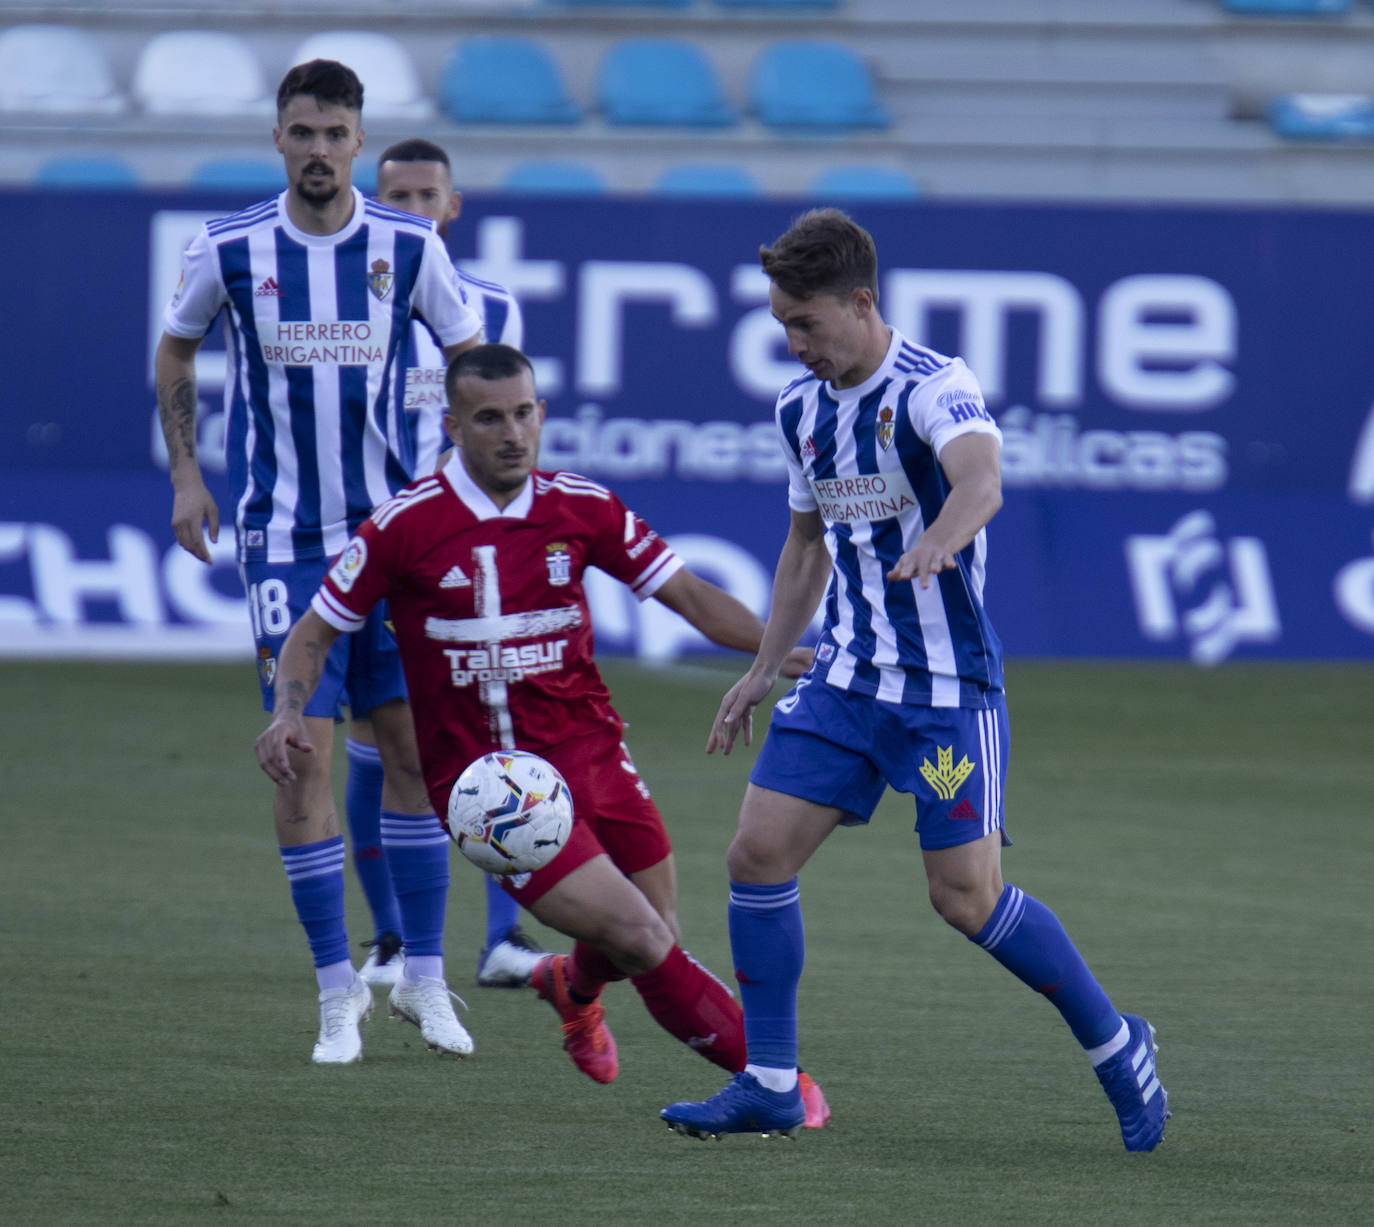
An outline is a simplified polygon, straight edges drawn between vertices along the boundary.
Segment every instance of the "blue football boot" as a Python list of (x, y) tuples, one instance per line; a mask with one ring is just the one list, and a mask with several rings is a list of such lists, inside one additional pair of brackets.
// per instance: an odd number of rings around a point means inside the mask
[(806, 1120), (806, 1111), (800, 1090), (796, 1085), (788, 1092), (773, 1092), (762, 1086), (752, 1074), (741, 1072), (720, 1092), (703, 1102), (677, 1102), (661, 1110), (660, 1116), (674, 1131), (701, 1139), (714, 1138), (729, 1133), (757, 1133), (767, 1136), (795, 1137)]
[(1128, 1042), (1123, 1049), (1095, 1069), (1100, 1081), (1118, 1115), (1124, 1144), (1128, 1151), (1151, 1151), (1162, 1141), (1165, 1123), (1170, 1117), (1167, 1094), (1158, 1077), (1154, 1056), (1157, 1051), (1154, 1027), (1141, 1017), (1123, 1014), (1129, 1030)]

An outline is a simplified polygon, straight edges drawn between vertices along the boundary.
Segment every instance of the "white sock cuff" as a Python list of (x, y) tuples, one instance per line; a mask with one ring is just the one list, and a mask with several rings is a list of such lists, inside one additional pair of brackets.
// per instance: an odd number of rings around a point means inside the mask
[(748, 1073), (767, 1089), (776, 1093), (785, 1093), (797, 1086), (797, 1070), (751, 1064), (747, 1064), (744, 1072)]
[(1113, 1038), (1101, 1045), (1085, 1050), (1094, 1068), (1114, 1056), (1126, 1046), (1129, 1040), (1129, 1026), (1123, 1018), (1120, 1028)]

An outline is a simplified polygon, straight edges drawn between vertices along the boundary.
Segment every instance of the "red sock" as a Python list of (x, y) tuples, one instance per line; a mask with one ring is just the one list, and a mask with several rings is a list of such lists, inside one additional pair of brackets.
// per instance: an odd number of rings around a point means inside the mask
[(606, 955), (596, 948), (582, 941), (576, 941), (565, 967), (569, 989), (578, 996), (589, 1001), (595, 999), (606, 983), (626, 979), (626, 974), (614, 965)]
[(651, 1014), (664, 1029), (714, 1063), (732, 1073), (742, 1071), (747, 1060), (742, 1011), (739, 1005), (720, 981), (675, 944), (661, 965), (631, 981)]

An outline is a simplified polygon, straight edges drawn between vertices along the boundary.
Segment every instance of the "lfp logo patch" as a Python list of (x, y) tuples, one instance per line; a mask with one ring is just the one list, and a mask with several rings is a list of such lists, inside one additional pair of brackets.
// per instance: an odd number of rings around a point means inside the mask
[(330, 571), (330, 577), (341, 592), (349, 593), (366, 562), (366, 544), (361, 538), (353, 537)]

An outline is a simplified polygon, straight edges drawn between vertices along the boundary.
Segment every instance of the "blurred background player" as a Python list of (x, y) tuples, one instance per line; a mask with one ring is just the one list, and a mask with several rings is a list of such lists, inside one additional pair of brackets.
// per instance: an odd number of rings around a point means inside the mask
[[(354, 716), (345, 747), (348, 765), (345, 808), (352, 841), (353, 862), (374, 922), (371, 950), (359, 973), (373, 985), (393, 985), (402, 965), (399, 916), (379, 829), (383, 771), (370, 721)], [(414, 138), (391, 145), (379, 156), (376, 199), (398, 208), (433, 220), (441, 240), (447, 238), (449, 224), (461, 215), (462, 196), (453, 187), (450, 162), (445, 150), (430, 141)], [(440, 453), (449, 446), (443, 427), (445, 358), (426, 323), (412, 319), (405, 363), (404, 412), (415, 443), (415, 475), (434, 473)], [(531, 972), (542, 953), (518, 927), (519, 906), (494, 880), (486, 878), (486, 935), (478, 959), (476, 982), (483, 987), (523, 987)], [(523, 348), (523, 319), (517, 302), (506, 288), (477, 278), (458, 268), (457, 273), (467, 302), (483, 322), (485, 339)]]
[[(629, 978), (659, 1025), (727, 1071), (742, 1070), (745, 1053), (740, 1007), (723, 984), (679, 947), (674, 859), (664, 823), (622, 740), (624, 727), (593, 659), (593, 630), (582, 582), (585, 569), (595, 565), (626, 584), (641, 601), (654, 596), (717, 644), (741, 650), (757, 648), (763, 628), (759, 619), (733, 597), (689, 571), (661, 538), (603, 486), (573, 474), (535, 472), (544, 412), (526, 356), (509, 347), (487, 344), (465, 353), (448, 368), (448, 429), (455, 453), (436, 476), (416, 482), (365, 522), (289, 637), (280, 662), (275, 717), (258, 742), (259, 761), (274, 780), (290, 781), (292, 755), (309, 735), (292, 692), (310, 693), (319, 677), (319, 662), (342, 633), (361, 629), (378, 602), (387, 601), (411, 688), (422, 762), (435, 812), (444, 813), (453, 783), (469, 761), (494, 749), (522, 749), (544, 756), (566, 776), (575, 805), (575, 823), (566, 845), (545, 869), (500, 881), (540, 921), (576, 939), (572, 954), (545, 956), (534, 971), (532, 986), (559, 1013), (567, 1052), (581, 1071), (605, 1084), (618, 1075), (618, 1055), (598, 997), (606, 982)], [(829, 1113), (818, 1087), (805, 1082), (818, 1126)], [(794, 649), (784, 662), (795, 676), (810, 661), (810, 650)]]
[[(158, 401), (174, 490), (173, 526), (180, 546), (208, 563), (204, 526), (218, 540), (219, 510), (205, 486), (195, 451), (195, 351), (222, 309), (228, 315), (232, 355), (225, 393), (237, 551), (253, 621), (264, 702), (270, 710), (278, 649), (330, 563), (371, 510), (411, 479), (415, 459), (393, 372), (407, 342), (409, 316), (423, 317), (450, 357), (477, 342), (482, 324), (467, 304), (444, 246), (429, 223), (366, 198), (352, 186), (352, 163), (362, 147), (362, 86), (352, 70), (334, 61), (317, 60), (291, 68), (279, 86), (274, 141), (284, 160), (288, 187), (281, 195), (206, 225), (186, 250), (180, 283), (166, 312), (156, 362)], [(384, 772), (381, 824), (407, 959), (389, 997), (392, 1013), (416, 1024), (431, 1047), (464, 1055), (473, 1044), (453, 1011), (443, 972), (442, 937), (448, 882), (448, 839), (427, 804), (396, 646), (380, 612), (366, 629), (320, 663), (327, 679), (299, 714), (313, 733), (313, 752), (297, 755), (295, 775), (274, 792), (274, 825), (295, 908), (309, 940), (316, 968), (321, 1021), (313, 1061), (344, 1064), (361, 1058), (360, 1024), (372, 1008), (372, 991), (351, 966), (344, 922), (343, 844), (329, 780), (334, 722), (345, 699), (354, 713), (370, 716)]]
[(1153, 1028), (1141, 1018), (1118, 1013), (1055, 916), (1045, 905), (1002, 879), (1003, 795), (1009, 740), (1000, 643), (981, 604), (987, 551), (984, 527), (1001, 506), (1000, 433), (966, 364), (908, 342), (878, 314), (877, 255), (870, 235), (837, 209), (809, 211), (759, 256), (770, 283), (770, 310), (784, 327), (790, 352), (809, 369), (780, 392), (776, 414), (789, 476), (790, 529), (777, 565), (769, 620), (755, 663), (723, 699), (707, 743), (728, 753), (741, 728), (749, 744), (753, 710), (769, 691), (824, 594), (827, 611), (812, 670), (778, 704), (751, 775), (728, 856), (730, 937), (745, 1016), (749, 1065), (726, 1088), (703, 1103), (672, 1103), (660, 1115), (678, 1130), (697, 1136), (795, 1130), (805, 1111), (797, 1083), (797, 990), (805, 954), (798, 872), (837, 826), (866, 823), (888, 785), (916, 796), (917, 830), (932, 903), (942, 918), (1055, 1005), (1086, 1052), (1117, 1112), (1126, 1148), (1149, 1151), (1161, 1140), (1168, 1099), (1155, 1071)]

